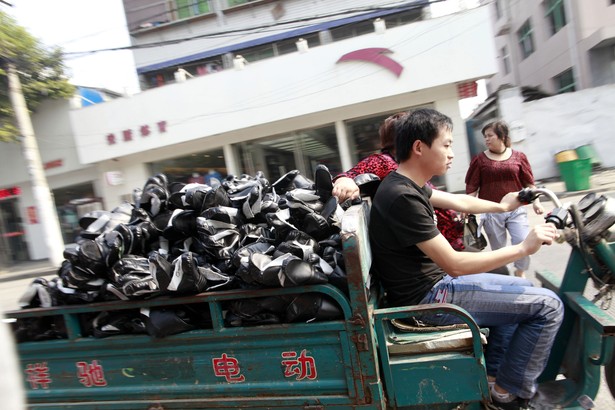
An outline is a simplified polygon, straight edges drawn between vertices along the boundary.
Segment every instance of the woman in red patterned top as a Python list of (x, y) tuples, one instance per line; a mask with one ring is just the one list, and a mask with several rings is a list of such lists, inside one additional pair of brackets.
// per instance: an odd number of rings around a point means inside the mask
[[(527, 158), (523, 152), (512, 150), (508, 126), (503, 120), (489, 123), (483, 127), (482, 131), (487, 149), (473, 158), (466, 175), (466, 193), (491, 201), (499, 202), (506, 193), (520, 190), (526, 187), (534, 188), (534, 179), (531, 167)], [(507, 231), (510, 235), (512, 245), (522, 242), (529, 232), (529, 228), (526, 209), (521, 207), (514, 211), (497, 214), (484, 214), (481, 219), (492, 250), (499, 249), (506, 245)], [(514, 262), (516, 276), (524, 277), (530, 263), (529, 256)], [(545, 211), (539, 201), (535, 200), (533, 204), (534, 211), (540, 215)]]
[[(334, 179), (333, 195), (338, 197), (339, 201), (342, 202), (349, 198), (358, 198), (360, 193), (359, 188), (354, 182), (354, 178), (358, 175), (366, 173), (372, 173), (378, 176), (382, 180), (391, 172), (395, 171), (398, 167), (398, 165), (394, 158), (395, 122), (401, 117), (408, 114), (404, 112), (391, 115), (384, 120), (379, 129), (379, 135), (381, 146), (381, 152), (370, 155), (359, 162), (359, 163), (349, 170), (336, 176)], [(454, 249), (459, 251), (464, 250), (463, 239), (463, 225), (458, 215), (455, 211), (436, 208), (434, 210), (436, 215), (438, 228)], [(435, 187), (429, 182), (430, 187)]]

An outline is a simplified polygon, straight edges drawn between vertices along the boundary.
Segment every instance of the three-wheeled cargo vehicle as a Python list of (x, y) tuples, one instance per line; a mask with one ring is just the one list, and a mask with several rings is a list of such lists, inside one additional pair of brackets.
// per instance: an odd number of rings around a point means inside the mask
[[(342, 222), (343, 254), (348, 283), (347, 294), (328, 284), (269, 289), (215, 291), (188, 296), (105, 302), (14, 311), (6, 313), (8, 318), (19, 319), (50, 317), (64, 322), (67, 335), (65, 339), (22, 342), (18, 346), (29, 408), (34, 409), (205, 409), (232, 408), (257, 409), (479, 409), (490, 401), (483, 354), (488, 329), (480, 329), (468, 313), (451, 303), (391, 308), (382, 306), (382, 290), (370, 274), (371, 256), (367, 233), (368, 209), (364, 203), (347, 209)], [(540, 385), (544, 397), (549, 397), (549, 408), (581, 409), (590, 407), (599, 387), (601, 367), (607, 366), (606, 375), (611, 391), (615, 391), (615, 373), (612, 362), (615, 320), (582, 294), (589, 279), (597, 284), (602, 296), (607, 297), (615, 280), (615, 243), (608, 243), (608, 231), (615, 220), (614, 200), (588, 195), (578, 204), (562, 205), (550, 190), (538, 189), (524, 192), (527, 201), (546, 194), (557, 205), (546, 219), (562, 229), (571, 247), (570, 259), (564, 274), (544, 272), (538, 276), (544, 285), (556, 291), (565, 303), (565, 318)], [(161, 338), (144, 335), (119, 335), (102, 339), (84, 336), (82, 315), (100, 312), (176, 306), (193, 304), (195, 308), (209, 310), (212, 321), (211, 328), (193, 330)], [(226, 301), (308, 293), (320, 293), (335, 301), (343, 313), (343, 319), (303, 323), (290, 323), (229, 327), (224, 320)], [(442, 328), (410, 326), (406, 319), (419, 316), (428, 310), (456, 314), (466, 325)]]

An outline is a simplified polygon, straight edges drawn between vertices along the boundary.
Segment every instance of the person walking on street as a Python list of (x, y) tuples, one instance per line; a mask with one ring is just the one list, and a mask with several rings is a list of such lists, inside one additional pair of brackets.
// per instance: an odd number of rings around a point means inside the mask
[[(498, 202), (509, 192), (518, 191), (526, 187), (535, 188), (532, 170), (529, 162), (525, 154), (511, 148), (511, 141), (507, 124), (500, 120), (489, 123), (483, 127), (482, 131), (487, 149), (473, 158), (468, 169), (465, 180), (467, 194), (491, 201)], [(526, 237), (529, 231), (527, 212), (524, 206), (509, 212), (483, 214), (481, 222), (492, 250), (496, 250), (506, 246), (507, 231), (513, 245), (521, 243)], [(515, 276), (525, 277), (525, 271), (529, 268), (530, 260), (529, 255), (514, 261)], [(539, 215), (544, 214), (544, 209), (538, 199), (533, 202), (533, 210)]]

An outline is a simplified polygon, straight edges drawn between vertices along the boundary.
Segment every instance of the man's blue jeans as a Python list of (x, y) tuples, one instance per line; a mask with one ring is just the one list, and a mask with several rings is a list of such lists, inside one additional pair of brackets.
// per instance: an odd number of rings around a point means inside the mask
[[(523, 398), (530, 399), (536, 391), (536, 380), (545, 367), (555, 337), (563, 318), (563, 304), (556, 294), (547, 289), (533, 286), (531, 282), (522, 278), (486, 273), (460, 276), (456, 278), (447, 275), (432, 288), (420, 304), (447, 302), (460, 306), (471, 314), (479, 326), (491, 328), (486, 351), (487, 373), (492, 376), (496, 376), (496, 383), (511, 393)], [(426, 321), (438, 325), (457, 323), (461, 321), (445, 313), (421, 318)]]

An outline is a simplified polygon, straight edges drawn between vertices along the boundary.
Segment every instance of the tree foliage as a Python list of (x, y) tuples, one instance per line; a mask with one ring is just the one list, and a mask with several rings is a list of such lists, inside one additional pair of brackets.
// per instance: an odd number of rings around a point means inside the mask
[(62, 50), (58, 48), (48, 49), (37, 39), (28, 33), (26, 29), (18, 25), (12, 17), (0, 10), (0, 141), (16, 141), (19, 134), (15, 121), (12, 105), (9, 97), (8, 82), (6, 67), (8, 62), (13, 63), (19, 74), (23, 93), (29, 110), (33, 112), (44, 99), (57, 99), (70, 98), (75, 93), (75, 87), (69, 83), (65, 73)]

